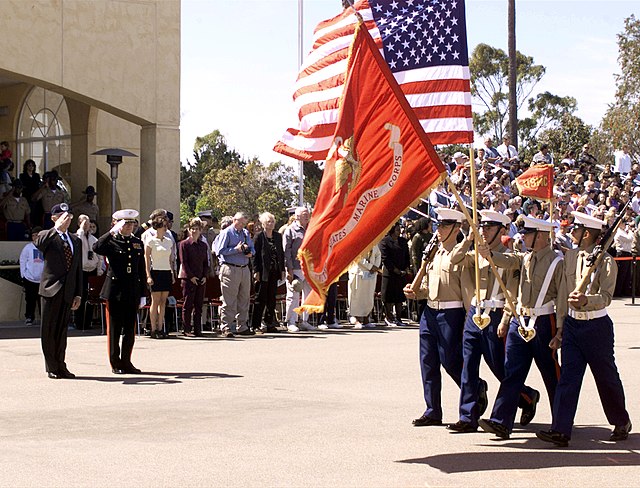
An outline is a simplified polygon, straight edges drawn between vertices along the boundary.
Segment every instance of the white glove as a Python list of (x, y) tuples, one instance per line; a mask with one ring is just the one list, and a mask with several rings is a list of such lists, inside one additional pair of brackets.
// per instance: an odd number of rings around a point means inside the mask
[(125, 224), (125, 220), (122, 219), (122, 220), (117, 221), (110, 230), (109, 232), (113, 235), (115, 236), (124, 226)]
[(140, 299), (140, 301), (139, 308), (143, 308), (146, 304), (146, 297), (144, 296), (143, 295)]

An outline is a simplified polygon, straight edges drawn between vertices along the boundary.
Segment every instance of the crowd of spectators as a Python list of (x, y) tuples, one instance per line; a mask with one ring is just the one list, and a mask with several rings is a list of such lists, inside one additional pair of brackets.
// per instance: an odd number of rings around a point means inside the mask
[[(297, 254), (310, 219), (309, 209), (301, 207), (294, 211), (288, 221), (277, 230), (275, 217), (267, 212), (249, 218), (241, 212), (218, 220), (211, 212), (202, 212), (178, 235), (172, 229), (173, 215), (163, 209), (155, 210), (136, 232), (144, 242), (148, 285), (150, 292), (150, 335), (155, 338), (165, 337), (164, 317), (168, 297), (175, 292), (174, 284), (178, 280), (184, 301), (182, 322), (185, 336), (202, 335), (202, 305), (208, 280), (219, 279), (221, 293), (220, 330), (227, 337), (277, 331), (282, 326), (291, 332), (342, 327), (335, 315), (336, 286), (330, 288), (326, 313), (318, 320), (311, 320), (307, 311), (298, 316), (296, 310), (312, 290), (302, 273)], [(580, 211), (611, 223), (622, 210), (624, 219), (616, 234), (612, 254), (624, 258), (640, 253), (640, 181), (638, 160), (631, 156), (627, 145), (615, 153), (615, 161), (599, 163), (586, 143), (580, 151), (570, 151), (557, 159), (544, 143), (530, 161), (521, 160), (517, 150), (506, 135), (501, 145), (494, 147), (490, 137), (474, 153), (477, 174), (476, 201), (478, 209), (494, 210), (509, 216), (512, 222), (508, 235), (503, 238), (505, 245), (518, 250), (526, 251), (520, 232), (524, 215), (551, 220), (557, 230), (553, 246), (562, 253), (573, 247), (569, 234), (572, 224), (571, 210)], [(410, 317), (402, 289), (419, 268), (423, 252), (433, 234), (432, 222), (438, 207), (456, 208), (458, 204), (450, 188), (443, 182), (422, 203), (405, 215), (367, 255), (354, 262), (343, 278), (347, 285), (350, 321), (357, 328), (372, 327), (377, 318), (372, 313), (376, 289), (383, 306), (383, 326), (403, 326), (402, 317)], [(41, 180), (33, 160), (27, 160), (19, 177), (6, 183), (6, 193), (0, 202), (0, 208), (6, 220), (7, 238), (20, 240), (51, 224), (49, 208), (65, 199), (56, 171), (46, 172)], [(83, 192), (83, 199), (70, 206), (83, 244), (83, 269), (86, 284), (90, 275), (101, 275), (105, 268), (105, 260), (90, 251), (97, 234), (96, 222), (99, 210), (95, 203), (96, 189), (90, 185)], [(550, 203), (521, 197), (514, 179), (535, 164), (554, 164), (554, 200)], [(471, 189), (469, 156), (461, 152), (439, 155), (465, 206), (471, 209), (474, 196)], [(33, 292), (41, 260), (31, 244), (27, 244), (21, 258), (21, 271), (27, 293), (27, 324), (35, 320)], [(630, 295), (632, 286), (631, 261), (620, 259), (616, 295)], [(286, 309), (279, 323), (275, 312), (277, 290), (286, 290)], [(75, 319), (79, 328), (89, 327), (92, 311), (85, 306)], [(1, 143), (2, 154), (11, 156), (6, 143)], [(462, 225), (461, 234), (469, 234), (469, 225)], [(3, 162), (3, 175), (11, 169)], [(0, 184), (7, 179), (1, 175)]]

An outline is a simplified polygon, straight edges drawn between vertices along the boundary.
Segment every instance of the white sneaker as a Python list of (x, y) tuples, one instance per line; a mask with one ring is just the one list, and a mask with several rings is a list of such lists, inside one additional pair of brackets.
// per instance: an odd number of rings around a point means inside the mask
[(357, 321), (355, 321), (354, 325), (353, 323), (353, 328), (359, 330), (363, 329), (364, 327), (364, 326), (361, 322)]
[(328, 330), (329, 328), (330, 327), (326, 324), (320, 324), (318, 327), (318, 329), (323, 330)]
[(385, 318), (385, 325), (389, 327), (397, 327), (398, 325), (394, 322), (390, 320)]
[(288, 332), (292, 332), (293, 333), (298, 332), (301, 330), (294, 324), (289, 324), (287, 327)]
[(356, 324), (358, 321), (356, 317), (352, 316), (351, 316), (349, 320), (351, 325), (356, 325)]
[(300, 330), (313, 331), (317, 330), (317, 327), (305, 321), (302, 321), (300, 325)]

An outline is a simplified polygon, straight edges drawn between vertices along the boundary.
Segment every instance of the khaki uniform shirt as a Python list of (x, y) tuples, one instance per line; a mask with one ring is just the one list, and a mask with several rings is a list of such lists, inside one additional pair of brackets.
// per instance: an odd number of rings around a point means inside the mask
[[(617, 264), (609, 254), (605, 255), (597, 269), (592, 274), (589, 283), (584, 292), (587, 298), (587, 303), (584, 307), (578, 308), (572, 305), (571, 308), (580, 312), (599, 310), (604, 308), (610, 305), (613, 295), (616, 283), (617, 275)], [(565, 273), (568, 292), (574, 291), (589, 269), (586, 262), (586, 258), (593, 250), (593, 245), (585, 250), (573, 249), (568, 251), (565, 256)]]
[(425, 275), (421, 283), (420, 288), (416, 294), (417, 299), (425, 299), (441, 301), (462, 301), (461, 276), (461, 272), (462, 266), (451, 262), (451, 257), (454, 250), (448, 251), (440, 244), (433, 258), (427, 265)]
[(1, 204), (5, 219), (10, 222), (23, 222), (30, 213), (30, 208), (27, 201), (24, 197), (20, 197), (17, 201), (15, 197), (12, 196), (4, 199)]
[[(475, 251), (469, 251), (472, 241), (463, 241), (452, 251), (452, 262), (462, 265), (461, 285), (465, 307), (468, 311), (472, 300), (476, 295), (475, 270)], [(502, 270), (502, 279), (513, 301), (516, 297), (519, 282), (520, 260), (512, 252), (502, 245), (493, 250), (497, 257), (493, 260), (497, 268)], [(479, 255), (480, 281), (480, 300), (505, 300), (504, 294), (496, 282), (496, 278), (487, 260)], [(496, 295), (492, 296), (493, 289), (496, 289)]]
[(40, 200), (42, 201), (42, 205), (45, 213), (50, 213), (54, 205), (64, 203), (64, 195), (62, 191), (58, 190), (53, 191), (52, 189), (48, 188), (40, 195)]
[[(540, 292), (548, 270), (552, 262), (558, 256), (552, 248), (546, 246), (544, 249), (523, 254), (519, 292), (519, 302), (523, 307), (534, 308), (538, 300), (538, 296)], [(544, 305), (550, 301), (555, 301), (557, 328), (561, 330), (563, 321), (567, 311), (568, 295), (564, 261), (562, 259), (557, 265), (543, 301), (540, 305)]]
[(99, 206), (92, 202), (83, 201), (72, 206), (72, 210), (76, 221), (78, 217), (83, 214), (88, 216), (92, 220), (97, 222), (98, 218), (99, 210)]

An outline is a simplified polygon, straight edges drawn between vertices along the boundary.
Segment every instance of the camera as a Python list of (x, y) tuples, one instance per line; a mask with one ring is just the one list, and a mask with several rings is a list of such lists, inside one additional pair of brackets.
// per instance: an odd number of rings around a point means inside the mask
[(241, 250), (244, 255), (248, 255), (251, 254), (251, 250), (248, 244), (244, 243), (241, 246)]

